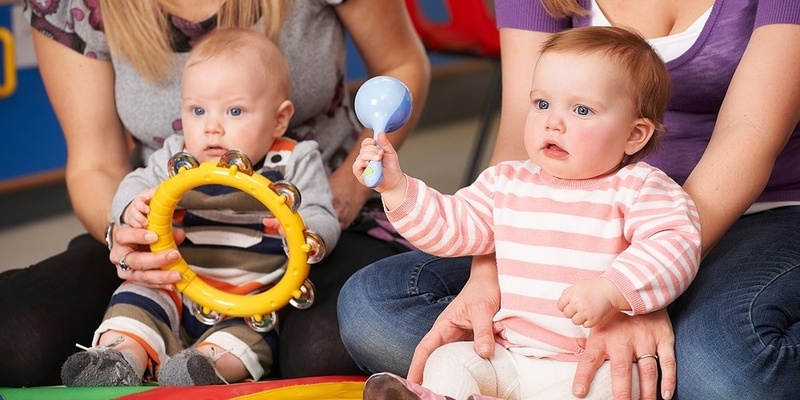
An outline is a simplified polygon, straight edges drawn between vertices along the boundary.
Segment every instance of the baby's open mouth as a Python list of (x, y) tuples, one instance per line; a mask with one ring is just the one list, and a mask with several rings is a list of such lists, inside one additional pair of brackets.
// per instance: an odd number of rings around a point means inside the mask
[(548, 150), (555, 151), (564, 151), (561, 147), (554, 143), (547, 143), (544, 148)]
[(546, 143), (543, 147), (543, 151), (547, 156), (561, 158), (566, 156), (569, 153), (555, 143)]

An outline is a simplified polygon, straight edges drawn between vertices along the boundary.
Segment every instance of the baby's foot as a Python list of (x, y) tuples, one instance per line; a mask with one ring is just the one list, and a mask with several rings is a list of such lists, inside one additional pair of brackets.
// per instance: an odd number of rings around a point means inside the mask
[(61, 374), (62, 383), (67, 386), (78, 387), (113, 386), (137, 386), (142, 384), (142, 379), (136, 372), (138, 363), (131, 354), (121, 352), (112, 348), (103, 347), (101, 348), (90, 348), (85, 351), (74, 354), (68, 358), (62, 367)]
[(163, 386), (187, 386), (210, 385), (216, 385), (226, 383), (219, 377), (214, 365), (214, 361), (208, 356), (194, 348), (188, 348), (178, 353), (162, 365), (159, 371), (159, 384)]
[(390, 373), (379, 373), (373, 375), (366, 381), (363, 396), (363, 400), (454, 400), (450, 397), (439, 395), (426, 388), (395, 375)]

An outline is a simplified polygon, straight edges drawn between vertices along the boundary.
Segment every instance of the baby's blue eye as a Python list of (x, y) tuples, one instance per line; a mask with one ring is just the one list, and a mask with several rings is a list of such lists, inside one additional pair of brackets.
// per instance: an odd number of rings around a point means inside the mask
[(590, 114), (592, 112), (591, 111), (588, 107), (584, 106), (576, 106), (574, 110), (578, 115), (585, 116)]
[(199, 107), (194, 107), (192, 110), (193, 114), (196, 115), (200, 116), (205, 114), (205, 110), (203, 108)]
[(239, 108), (233, 108), (228, 112), (233, 116), (238, 116), (242, 114), (242, 110)]
[(536, 100), (535, 103), (536, 108), (540, 110), (545, 110), (549, 108), (549, 103), (545, 100)]

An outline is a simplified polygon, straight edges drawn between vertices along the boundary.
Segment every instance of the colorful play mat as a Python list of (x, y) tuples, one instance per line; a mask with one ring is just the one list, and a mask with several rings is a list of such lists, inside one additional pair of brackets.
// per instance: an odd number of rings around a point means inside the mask
[(327, 376), (319, 377), (289, 379), (211, 386), (177, 387), (144, 386), (134, 387), (101, 387), (79, 388), (69, 387), (5, 388), (0, 388), (0, 400), (49, 400), (53, 399), (64, 400), (130, 400), (239, 399), (254, 400), (259, 399), (302, 400), (353, 400), (362, 399), (364, 381), (367, 377), (357, 376)]

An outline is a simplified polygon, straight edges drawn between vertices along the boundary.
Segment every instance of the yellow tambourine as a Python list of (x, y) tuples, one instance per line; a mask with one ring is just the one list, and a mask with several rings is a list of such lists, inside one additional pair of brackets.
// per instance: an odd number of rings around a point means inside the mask
[(158, 240), (150, 246), (152, 253), (177, 248), (172, 229), (174, 210), (184, 193), (199, 186), (217, 184), (236, 188), (258, 199), (280, 222), (284, 232), (284, 245), (288, 253), (288, 263), (283, 278), (267, 291), (251, 295), (236, 295), (214, 288), (199, 277), (182, 258), (163, 268), (181, 273), (181, 279), (175, 287), (200, 306), (198, 318), (211, 325), (218, 320), (219, 314), (236, 317), (249, 317), (248, 324), (256, 330), (270, 330), (276, 321), (275, 311), (290, 303), (298, 308), (307, 308), (314, 301), (313, 285), (307, 279), (311, 263), (318, 261), (324, 253), (324, 245), (318, 235), (307, 231), (304, 222), (296, 210), (299, 205), (299, 194), (294, 187), (279, 186), (260, 174), (253, 174), (250, 160), (241, 152), (233, 150), (225, 154), (217, 164), (210, 162), (199, 163), (191, 154), (183, 152), (172, 156), (168, 167), (171, 177), (160, 184), (150, 202), (149, 229), (158, 235)]

